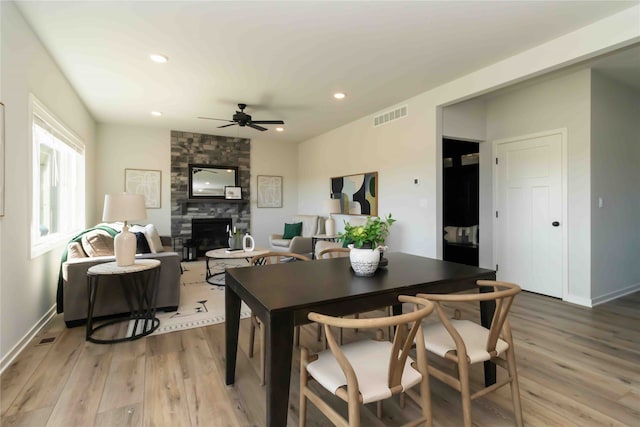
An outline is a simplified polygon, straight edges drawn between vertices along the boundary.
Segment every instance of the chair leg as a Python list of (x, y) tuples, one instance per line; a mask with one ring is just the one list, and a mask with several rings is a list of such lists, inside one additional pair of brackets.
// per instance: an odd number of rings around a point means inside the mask
[(521, 402), (520, 398), (519, 385), (516, 366), (515, 356), (512, 345), (506, 352), (508, 367), (509, 374), (511, 378), (511, 382), (510, 387), (511, 388), (512, 400), (514, 408), (514, 414), (516, 419), (516, 423), (518, 427), (523, 427), (524, 423), (523, 420)]
[(265, 349), (266, 339), (266, 329), (264, 325), (260, 329), (260, 386), (264, 386), (266, 382), (265, 373), (265, 365), (266, 353)]
[(464, 425), (466, 427), (472, 427), (471, 410), (470, 378), (469, 377), (469, 365), (464, 361), (460, 361), (458, 364), (458, 371), (460, 383), (461, 400), (463, 413)]
[(384, 401), (380, 400), (376, 402), (376, 410), (377, 408), (376, 414), (378, 419), (380, 419), (382, 418), (383, 410), (383, 402)]
[(250, 333), (250, 337), (248, 353), (249, 358), (253, 357), (254, 348), (255, 332), (256, 325), (255, 327), (255, 320), (252, 314), (251, 320)]
[(305, 394), (305, 389), (308, 383), (308, 376), (306, 370), (306, 363), (308, 359), (308, 353), (307, 349), (303, 347), (301, 350), (300, 379), (300, 388), (299, 392), (300, 396), (299, 407), (299, 427), (305, 427), (306, 425), (307, 402), (307, 398)]

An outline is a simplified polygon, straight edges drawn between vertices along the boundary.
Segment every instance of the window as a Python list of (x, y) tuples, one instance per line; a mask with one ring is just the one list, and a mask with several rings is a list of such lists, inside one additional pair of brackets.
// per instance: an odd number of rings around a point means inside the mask
[(84, 177), (84, 143), (51, 114), (42, 103), (32, 96), (31, 101), (32, 124), (32, 196), (31, 247), (31, 258), (40, 255), (68, 241), (71, 236), (84, 228), (85, 216)]

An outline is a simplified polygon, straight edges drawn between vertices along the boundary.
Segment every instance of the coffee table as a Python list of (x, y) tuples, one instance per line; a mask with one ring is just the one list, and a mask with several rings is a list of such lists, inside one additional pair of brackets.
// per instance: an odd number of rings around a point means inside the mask
[(244, 250), (231, 251), (227, 248), (222, 248), (218, 249), (210, 250), (205, 253), (206, 263), (205, 279), (209, 284), (221, 286), (222, 285), (209, 281), (214, 277), (225, 274), (224, 271), (217, 273), (212, 273), (210, 266), (210, 260), (223, 259), (244, 259), (248, 262), (255, 256), (262, 255), (269, 252), (269, 250), (264, 248), (256, 248), (252, 251), (242, 251)]

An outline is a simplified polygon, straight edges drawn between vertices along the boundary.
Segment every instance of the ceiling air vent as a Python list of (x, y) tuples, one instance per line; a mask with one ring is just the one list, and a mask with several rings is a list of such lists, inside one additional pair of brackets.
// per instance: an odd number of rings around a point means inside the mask
[(408, 116), (408, 106), (404, 105), (397, 108), (393, 110), (382, 113), (378, 115), (374, 116), (374, 127), (381, 126), (393, 121)]

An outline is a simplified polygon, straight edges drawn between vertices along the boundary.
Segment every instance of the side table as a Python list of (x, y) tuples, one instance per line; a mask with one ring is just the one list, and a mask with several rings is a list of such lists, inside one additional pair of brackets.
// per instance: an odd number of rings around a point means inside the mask
[[(159, 260), (151, 259), (141, 259), (135, 261), (133, 265), (127, 266), (117, 266), (116, 262), (110, 262), (96, 265), (90, 268), (87, 273), (89, 301), (86, 329), (86, 340), (94, 343), (105, 344), (134, 340), (150, 334), (159, 327), (159, 319), (155, 316), (159, 273), (161, 264)], [(94, 326), (93, 312), (95, 307), (101, 276), (117, 275), (120, 283), (120, 288), (130, 310), (130, 314), (102, 322), (99, 326)], [(92, 336), (98, 330), (113, 324), (130, 320), (134, 320), (131, 336), (111, 339), (100, 339)]]
[(312, 235), (312, 259), (315, 259), (315, 248), (318, 240), (323, 240), (327, 241), (336, 242), (338, 241), (339, 237), (338, 235), (316, 234), (317, 235)]

